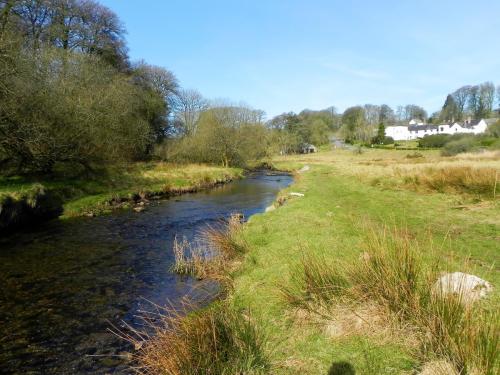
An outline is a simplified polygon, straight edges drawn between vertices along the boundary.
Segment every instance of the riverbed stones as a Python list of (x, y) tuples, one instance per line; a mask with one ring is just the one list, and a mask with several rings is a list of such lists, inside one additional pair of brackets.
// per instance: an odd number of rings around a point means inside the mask
[(433, 292), (437, 295), (445, 296), (452, 295), (458, 296), (466, 304), (471, 303), (484, 297), (493, 289), (492, 285), (487, 281), (473, 275), (460, 272), (455, 272), (453, 273), (448, 273), (440, 277), (433, 286)]

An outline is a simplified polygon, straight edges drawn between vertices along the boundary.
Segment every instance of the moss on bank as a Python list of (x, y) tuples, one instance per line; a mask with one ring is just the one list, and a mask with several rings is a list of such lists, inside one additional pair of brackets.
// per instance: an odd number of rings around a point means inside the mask
[(40, 184), (34, 184), (33, 186), (15, 193), (0, 193), (0, 234), (1, 234), (20, 226), (57, 217), (63, 212), (62, 201), (54, 192), (48, 191)]

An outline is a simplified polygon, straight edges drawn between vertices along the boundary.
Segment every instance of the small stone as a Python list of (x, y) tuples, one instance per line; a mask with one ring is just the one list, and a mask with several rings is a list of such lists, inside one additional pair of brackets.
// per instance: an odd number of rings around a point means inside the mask
[(142, 206), (137, 206), (139, 207), (135, 207), (133, 208), (135, 212), (140, 212), (144, 211), (145, 208)]
[(295, 192), (291, 192), (289, 195), (291, 196), (302, 197), (305, 195), (302, 193)]

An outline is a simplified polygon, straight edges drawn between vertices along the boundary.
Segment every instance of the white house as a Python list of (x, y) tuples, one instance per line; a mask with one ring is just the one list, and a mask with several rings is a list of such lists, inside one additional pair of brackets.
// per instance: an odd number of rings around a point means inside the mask
[(408, 126), (390, 126), (385, 129), (386, 136), (391, 137), (395, 140), (412, 140), (422, 138), (427, 135), (442, 134), (456, 134), (461, 133), (480, 134), (485, 132), (489, 124), (497, 120), (495, 119), (483, 119), (474, 121), (468, 120), (462, 123), (443, 124), (435, 125), (417, 123), (413, 119)]

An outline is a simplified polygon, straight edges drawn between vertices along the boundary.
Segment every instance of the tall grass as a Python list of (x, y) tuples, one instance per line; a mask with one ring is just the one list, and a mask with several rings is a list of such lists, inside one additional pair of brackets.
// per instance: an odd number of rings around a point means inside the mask
[(444, 192), (463, 193), (495, 198), (497, 194), (497, 187), (500, 173), (497, 169), (486, 167), (456, 166), (451, 166), (444, 168), (427, 168), (403, 176), (404, 181), (408, 184), (414, 185), (416, 187), (422, 187), (433, 191)]
[(207, 308), (187, 314), (183, 311), (167, 310), (162, 313), (160, 317), (156, 317), (153, 327), (154, 335), (136, 331), (125, 338), (134, 343), (135, 347), (139, 349), (135, 354), (135, 358), (138, 364), (136, 371), (142, 374), (190, 375), (247, 374), (259, 374), (268, 373), (270, 363), (266, 353), (267, 338), (259, 329), (249, 311), (236, 311), (223, 302), (217, 302)]
[(233, 259), (246, 253), (248, 246), (241, 233), (243, 227), (241, 222), (242, 214), (232, 214), (226, 223), (220, 223), (220, 225), (214, 226), (208, 226), (202, 231), (201, 236), (204, 241), (229, 259)]
[(307, 310), (330, 304), (345, 293), (345, 291), (348, 286), (348, 281), (340, 264), (334, 264), (330, 262), (323, 256), (316, 256), (306, 255), (302, 258), (301, 262), (292, 273), (290, 284), (280, 288), (284, 297), (291, 306)]
[(247, 251), (247, 244), (240, 235), (242, 228), (241, 219), (241, 215), (237, 214), (232, 214), (227, 222), (221, 222), (216, 226), (208, 226), (202, 230), (198, 240), (193, 243), (189, 243), (185, 238), (181, 242), (176, 238), (174, 241), (173, 249), (175, 261), (171, 269), (172, 272), (182, 275), (187, 275), (195, 277), (199, 279), (210, 279), (218, 281), (225, 284), (221, 286), (227, 287), (230, 280), (229, 274), (231, 270), (233, 262)]
[(422, 256), (425, 251), (407, 230), (392, 229), (384, 228), (367, 229), (363, 256), (356, 262), (342, 268), (330, 266), (323, 258), (305, 257), (302, 265), (292, 277), (291, 285), (284, 294), (287, 301), (294, 307), (305, 307), (324, 316), (325, 307), (329, 302), (332, 312), (339, 301), (339, 296), (358, 304), (374, 303), (383, 308), (378, 311), (384, 311), (398, 321), (401, 327), (405, 327), (418, 338), (421, 358), (443, 357), (452, 364), (460, 374), (469, 374), (475, 372), (488, 375), (497, 374), (500, 369), (498, 356), (500, 327), (498, 310), (491, 312), (479, 303), (473, 304), (466, 302), (461, 295), (447, 295), (434, 291), (433, 286), (439, 275), (435, 265), (429, 265)]
[(220, 274), (224, 266), (224, 258), (219, 253), (215, 252), (210, 248), (199, 242), (194, 244), (189, 242), (184, 238), (181, 242), (176, 237), (174, 240), (173, 249), (175, 260), (170, 270), (172, 272), (181, 275), (185, 275), (194, 277), (200, 280), (208, 278), (216, 278), (216, 275)]

